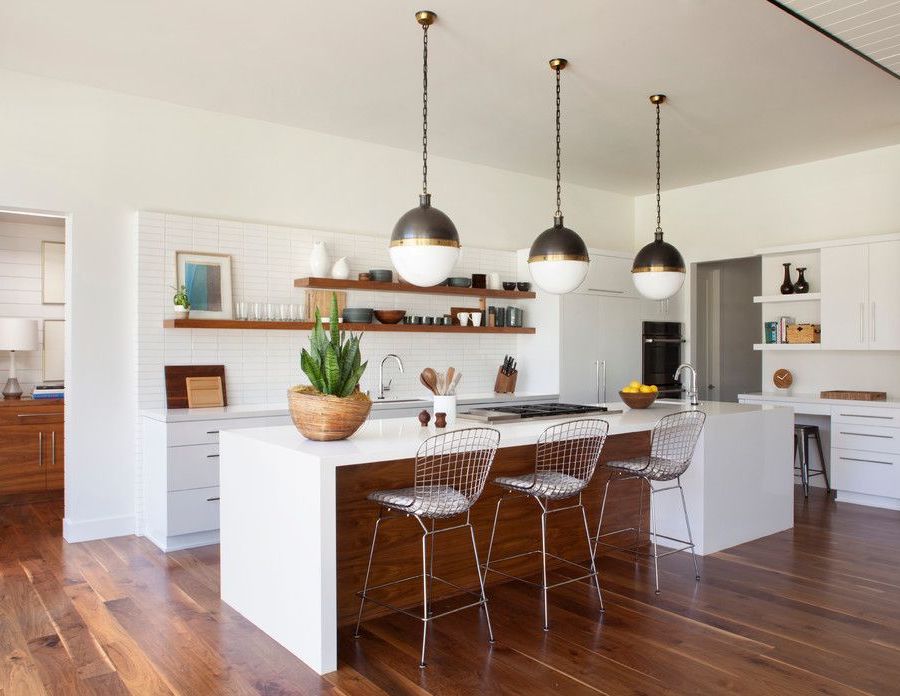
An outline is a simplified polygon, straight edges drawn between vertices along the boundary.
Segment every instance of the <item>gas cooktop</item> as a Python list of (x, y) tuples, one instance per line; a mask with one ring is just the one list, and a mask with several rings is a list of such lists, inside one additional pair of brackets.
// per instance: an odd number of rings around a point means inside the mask
[(605, 413), (619, 413), (619, 410), (612, 411), (604, 406), (557, 403), (541, 403), (537, 404), (524, 404), (462, 410), (458, 411), (458, 418), (474, 420), (491, 423), (529, 419), (547, 419), (581, 415)]

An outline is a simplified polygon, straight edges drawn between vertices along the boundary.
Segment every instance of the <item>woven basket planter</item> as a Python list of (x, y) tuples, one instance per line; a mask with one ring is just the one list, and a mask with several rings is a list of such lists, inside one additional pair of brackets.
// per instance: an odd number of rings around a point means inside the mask
[(310, 389), (301, 387), (294, 387), (288, 390), (288, 400), (291, 417), (295, 426), (302, 435), (308, 439), (318, 441), (331, 441), (345, 439), (351, 436), (360, 428), (367, 418), (371, 409), (371, 402), (367, 396), (358, 393), (345, 398), (329, 395), (323, 395)]

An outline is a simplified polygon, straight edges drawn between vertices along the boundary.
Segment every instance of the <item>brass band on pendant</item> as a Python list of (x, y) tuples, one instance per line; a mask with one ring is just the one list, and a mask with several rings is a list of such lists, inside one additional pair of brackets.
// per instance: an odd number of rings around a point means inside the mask
[(580, 254), (546, 254), (542, 255), (529, 256), (528, 263), (548, 261), (576, 261), (589, 262), (589, 256)]
[(390, 247), (407, 246), (430, 246), (451, 247), (460, 248), (459, 241), (450, 239), (440, 239), (428, 237), (412, 237), (393, 240), (390, 243)]
[(631, 273), (660, 272), (674, 272), (685, 273), (687, 269), (676, 266), (644, 266), (642, 267), (636, 267), (632, 269)]

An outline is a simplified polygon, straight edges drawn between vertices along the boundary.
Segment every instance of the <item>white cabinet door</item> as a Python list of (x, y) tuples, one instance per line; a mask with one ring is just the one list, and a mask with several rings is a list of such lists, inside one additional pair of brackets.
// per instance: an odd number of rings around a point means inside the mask
[(633, 380), (641, 381), (642, 373), (641, 364), (642, 356), (640, 300), (632, 298), (598, 297), (599, 325), (597, 359), (606, 362), (607, 390), (606, 401), (619, 401), (618, 390)]
[(595, 402), (597, 397), (596, 361), (598, 360), (598, 344), (600, 328), (598, 306), (600, 298), (590, 295), (572, 293), (561, 297), (560, 336), (560, 377), (559, 381), (560, 401), (566, 403), (588, 403)]
[(631, 259), (592, 253), (590, 267), (584, 282), (579, 287), (577, 292), (612, 296), (633, 297), (636, 292), (631, 277)]
[(826, 247), (821, 250), (821, 281), (822, 293), (821, 306), (822, 348), (830, 350), (854, 350), (867, 349), (869, 344), (869, 245), (853, 245), (837, 247)]
[(869, 244), (869, 265), (868, 276), (869, 284), (868, 327), (869, 348), (881, 350), (900, 350), (900, 241), (891, 241)]

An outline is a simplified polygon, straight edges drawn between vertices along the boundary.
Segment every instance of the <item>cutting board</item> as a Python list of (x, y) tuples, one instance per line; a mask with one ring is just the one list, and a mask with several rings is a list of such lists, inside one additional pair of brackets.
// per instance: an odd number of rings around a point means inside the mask
[(168, 365), (164, 367), (167, 408), (172, 409), (189, 407), (188, 401), (186, 377), (217, 377), (221, 378), (223, 405), (227, 406), (227, 394), (224, 365)]
[(886, 401), (887, 396), (886, 392), (872, 391), (833, 390), (829, 391), (820, 391), (820, 398), (827, 399), (859, 400), (864, 401)]
[(189, 408), (197, 408), (220, 407), (224, 406), (224, 396), (221, 377), (185, 377), (188, 404)]
[(347, 303), (347, 293), (344, 291), (320, 290), (306, 290), (306, 316), (308, 321), (315, 321), (315, 312), (317, 307), (320, 312), (320, 316), (327, 321), (330, 316), (332, 295), (333, 294), (337, 295), (338, 315), (342, 315), (344, 309)]

